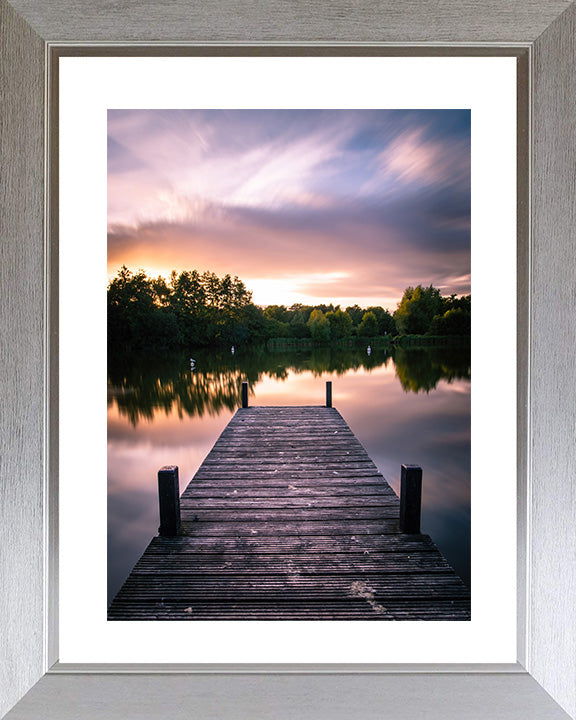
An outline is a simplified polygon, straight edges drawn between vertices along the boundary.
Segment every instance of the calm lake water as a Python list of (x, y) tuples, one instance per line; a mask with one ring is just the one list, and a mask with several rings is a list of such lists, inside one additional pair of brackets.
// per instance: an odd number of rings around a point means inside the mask
[(468, 350), (442, 349), (381, 350), (362, 348), (339, 349), (319, 348), (302, 351), (236, 350), (235, 354), (194, 351), (195, 369), (190, 371), (190, 353), (161, 358), (147, 355), (120, 362), (109, 360), (108, 375), (108, 596), (110, 602), (158, 529), (157, 470), (165, 464), (179, 465), (181, 493), (240, 404), (241, 383), (248, 380), (251, 405), (322, 405), (325, 401), (325, 380), (333, 381), (333, 406), (338, 409), (391, 486), (399, 494), (400, 467), (403, 462), (423, 466), (422, 532), (429, 534), (463, 581), (470, 584), (470, 362)]

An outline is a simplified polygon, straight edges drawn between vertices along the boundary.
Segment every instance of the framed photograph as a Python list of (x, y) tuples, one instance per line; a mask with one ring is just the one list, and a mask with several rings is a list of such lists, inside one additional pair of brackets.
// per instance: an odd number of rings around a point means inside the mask
[[(518, 3), (514, 16), (477, 13), (473, 23), (438, 17), (439, 37), (430, 39), (422, 8), (409, 6), (387, 26), (385, 7), (356, 13), (354, 26), (325, 18), (274, 20), (271, 36), (254, 34), (256, 10), (247, 6), (238, 26), (176, 4), (168, 14), (117, 7), (117, 28), (102, 9), (78, 25), (65, 0), (45, 10), (2, 1), (2, 106), (6, 108), (0, 130), (2, 159), (3, 315), (6, 459), (3, 469), (2, 631), (5, 637), (0, 712), (10, 717), (72, 717), (79, 703), (94, 717), (140, 717), (185, 714), (192, 707), (224, 717), (277, 715), (289, 708), (300, 717), (383, 716), (383, 697), (390, 699), (390, 718), (426, 711), (428, 717), (575, 717), (574, 544), (574, 495), (567, 480), (575, 463), (569, 428), (573, 425), (571, 348), (574, 333), (568, 288), (573, 284), (574, 172), (573, 124), (574, 6), (566, 3), (538, 8)], [(258, 154), (263, 138), (290, 128), (282, 138), (285, 165), (306, 158), (294, 171), (310, 182), (290, 188), (278, 167), (256, 187), (234, 186), (246, 214), (234, 227), (253, 236), (287, 219), (277, 214), (258, 227), (270, 205), (256, 201), (269, 192), (297, 224), (296, 204), (319, 228), (335, 195), (325, 178), (310, 175), (310, 157), (324, 151), (318, 165), (349, 153), (347, 172), (361, 174), (368, 198), (370, 181), (357, 148), (381, 159), (380, 180), (393, 170), (396, 178), (438, 179), (449, 155), (453, 172), (465, 114), (472, 118), (472, 282), (479, 301), (472, 367), (498, 366), (494, 374), (479, 372), (471, 391), (491, 402), (472, 416), (473, 475), (490, 479), (472, 486), (472, 507), (484, 508), (472, 523), (473, 547), (485, 538), (487, 550), (472, 559), (472, 620), (457, 622), (395, 623), (328, 623), (198, 622), (110, 622), (102, 612), (106, 567), (102, 560), (102, 500), (88, 479), (106, 468), (98, 451), (107, 428), (94, 421), (106, 359), (106, 319), (90, 312), (90, 297), (102, 295), (98, 271), (105, 249), (106, 163), (104, 135), (112, 137), (109, 182), (122, 201), (108, 224), (126, 256), (146, 242), (127, 233), (168, 219), (145, 216), (159, 190), (145, 175), (118, 176), (147, 149), (161, 147), (162, 162), (174, 162), (183, 123), (203, 144), (202, 121), (211, 129), (220, 164), (225, 138), (240, 138), (246, 154)], [(174, 195), (161, 201), (173, 231), (195, 197)], [(212, 156), (202, 169), (213, 202), (228, 175)], [(374, 123), (390, 128), (386, 148), (405, 142), (393, 160), (369, 135)], [(327, 322), (358, 293), (342, 293), (313, 317)], [(341, 219), (370, 247), (368, 226), (355, 224), (352, 210), (341, 208)], [(463, 272), (443, 286), (455, 298), (469, 289)], [(435, 131), (433, 147), (424, 142), (440, 111), (453, 133)], [(367, 327), (381, 304), (372, 296), (359, 321)], [(383, 351), (374, 324), (366, 350), (369, 357)], [(378, 79), (387, 87), (387, 101), (376, 101), (372, 88)], [(326, 276), (298, 280), (318, 294)], [(279, 202), (276, 183), (301, 193)], [(263, 317), (278, 330), (294, 318)], [(156, 127), (168, 121), (172, 150)], [(162, 167), (170, 189), (183, 181)], [(226, 352), (241, 354), (241, 332)], [(257, 305), (289, 307), (276, 296)], [(230, 231), (214, 222), (212, 241)], [(481, 205), (480, 170), (484, 165), (486, 197)], [(381, 607), (360, 588), (363, 604)], [(246, 156), (230, 153), (237, 170)], [(132, 196), (135, 215), (122, 216)], [(199, 225), (207, 216), (205, 206), (195, 214)], [(451, 177), (442, 187), (466, 184)], [(181, 247), (174, 236), (162, 242)]]
[[(515, 308), (516, 246), (517, 58), (510, 57), (395, 57), (377, 52), (366, 58), (353, 48), (318, 50), (315, 58), (239, 49), (229, 58), (218, 48), (189, 56), (184, 48), (162, 58), (58, 55), (59, 104), (60, 432), (60, 662), (312, 662), (514, 662), (516, 658), (515, 312), (490, 328), (491, 342), (500, 349), (497, 377), (483, 363), (483, 320), (498, 312), (495, 302)], [(273, 427), (279, 420), (291, 436), (288, 442), (264, 426), (240, 462), (215, 450), (183, 496), (180, 539), (156, 540), (138, 561), (158, 527), (157, 468), (177, 464), (186, 483), (225, 427), (272, 406), (295, 407), (303, 426), (266, 414)], [(422, 528), (437, 543), (397, 535), (398, 500), (378, 476), (336, 411), (340, 412), (398, 494), (402, 458), (420, 458), (424, 468)], [(445, 315), (470, 323), (470, 271), (480, 312), (473, 317), (473, 440), (470, 448), (470, 325), (437, 337), (427, 327)], [(95, 382), (84, 392), (89, 428), (78, 423), (77, 391), (86, 376), (101, 378), (108, 340), (108, 423), (102, 413), (102, 386)], [(127, 336), (144, 311), (130, 288), (147, 281), (148, 268), (165, 291), (166, 301), (151, 300), (145, 322)], [(498, 506), (493, 508), (491, 486), (477, 481), (492, 472), (479, 448), (488, 442), (502, 472)], [(107, 519), (103, 515), (107, 428), (109, 621), (102, 613)], [(212, 299), (222, 281), (247, 296), (240, 307), (219, 307)], [(473, 456), (473, 614), (470, 618), (470, 449)], [(314, 421), (307, 407), (324, 400), (324, 380), (331, 382), (333, 408)], [(91, 456), (81, 492), (91, 514), (78, 517), (76, 471)], [(253, 412), (238, 411), (242, 381), (246, 379)], [(109, 278), (107, 339), (104, 321), (104, 275)], [(129, 620), (173, 620), (136, 630)], [(231, 621), (226, 633), (216, 633), (208, 620)], [(491, 524), (503, 527), (496, 547), (490, 549)], [(187, 634), (211, 636), (211, 642), (178, 642)], [(258, 621), (285, 620), (262, 633)], [(495, 573), (500, 577), (497, 603), (490, 589)], [(425, 319), (415, 319), (423, 306), (436, 307)], [(103, 222), (108, 226), (108, 248), (101, 242)], [(172, 337), (156, 333), (170, 321)], [(502, 407), (497, 421), (490, 410), (497, 401)], [(491, 291), (495, 282), (504, 288), (497, 299)], [(476, 219), (470, 243), (470, 211)], [(407, 309), (404, 326), (397, 305)], [(100, 191), (108, 183), (108, 204)]]

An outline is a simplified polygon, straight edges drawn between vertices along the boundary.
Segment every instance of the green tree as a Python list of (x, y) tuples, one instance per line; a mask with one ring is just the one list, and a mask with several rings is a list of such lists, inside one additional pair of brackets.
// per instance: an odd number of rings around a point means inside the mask
[(292, 317), (290, 321), (290, 336), (297, 338), (305, 338), (310, 337), (310, 331), (306, 323), (305, 313), (300, 308), (291, 313)]
[(443, 298), (443, 307), (444, 311), (456, 309), (461, 309), (466, 312), (470, 314), (471, 312), (471, 295), (457, 297), (456, 294), (452, 294), (451, 296)]
[(277, 320), (274, 318), (267, 318), (265, 324), (266, 334), (268, 338), (286, 338), (291, 336), (289, 323), (284, 322)]
[(330, 325), (330, 334), (332, 339), (337, 339), (349, 337), (352, 335), (353, 324), (352, 319), (348, 313), (338, 308), (335, 312), (327, 312), (326, 316)]
[(433, 318), (429, 329), (428, 334), (442, 336), (463, 336), (470, 335), (471, 329), (471, 317), (470, 313), (461, 308), (447, 310), (443, 315), (438, 315)]
[(162, 276), (158, 276), (157, 278), (151, 281), (152, 287), (153, 288), (155, 304), (159, 307), (167, 308), (170, 304), (170, 297), (171, 291), (166, 281)]
[(378, 322), (378, 335), (384, 336), (385, 335), (396, 335), (396, 324), (392, 316), (389, 311), (379, 306), (372, 306), (367, 309), (368, 312), (373, 312)]
[(280, 322), (290, 322), (292, 317), (292, 313), (283, 305), (269, 305), (263, 309), (264, 315), (267, 319), (272, 319), (276, 320)]
[(237, 338), (239, 342), (250, 339), (258, 341), (267, 338), (265, 326), (266, 325), (262, 309), (250, 302), (243, 310), (242, 316), (243, 318), (242, 337)]
[(378, 322), (375, 315), (372, 311), (369, 311), (364, 313), (362, 320), (360, 324), (357, 329), (357, 335), (360, 337), (364, 337), (368, 338), (378, 335)]
[(177, 319), (183, 343), (194, 346), (205, 344), (210, 336), (210, 311), (208, 307), (204, 275), (200, 275), (195, 269), (191, 271), (182, 271), (179, 275), (175, 271), (171, 272), (169, 287), (171, 292), (169, 301)]
[(162, 276), (151, 280), (142, 269), (135, 274), (123, 266), (116, 277), (109, 283), (107, 296), (108, 310), (108, 334), (110, 346), (116, 345), (127, 348), (190, 346), (194, 347), (242, 341), (252, 336), (264, 337), (262, 311), (252, 304), (252, 294), (236, 276), (225, 275), (222, 279), (210, 272), (200, 274), (197, 270), (172, 272), (168, 283)]
[(362, 320), (363, 316), (365, 312), (357, 303), (355, 305), (347, 307), (346, 310), (347, 313), (351, 318), (353, 322), (353, 326), (356, 327), (359, 325)]
[(178, 325), (169, 304), (168, 288), (160, 279), (150, 280), (143, 269), (134, 273), (123, 265), (116, 277), (109, 283), (107, 293), (108, 343), (109, 347), (141, 349), (151, 347), (173, 347), (181, 341)]
[(312, 339), (316, 341), (328, 341), (330, 338), (330, 322), (319, 308), (315, 308), (310, 315), (307, 325), (310, 331)]
[(394, 315), (399, 334), (425, 334), (428, 330), (433, 318), (443, 310), (443, 300), (439, 290), (431, 285), (425, 289), (421, 284), (415, 288), (407, 287)]

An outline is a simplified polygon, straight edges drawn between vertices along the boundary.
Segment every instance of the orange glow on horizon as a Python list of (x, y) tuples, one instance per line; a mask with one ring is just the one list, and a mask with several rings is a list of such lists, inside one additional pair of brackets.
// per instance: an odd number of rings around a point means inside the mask
[[(257, 306), (265, 307), (271, 305), (282, 305), (289, 307), (297, 303), (312, 306), (324, 304), (328, 305), (332, 304), (344, 308), (357, 304), (362, 307), (380, 306), (394, 313), (400, 298), (369, 296), (347, 296), (342, 294), (338, 286), (338, 280), (347, 278), (345, 273), (311, 273), (307, 274), (278, 277), (267, 277), (241, 278), (248, 290), (253, 292), (252, 300)], [(141, 268), (149, 278), (156, 278), (160, 276), (169, 281), (172, 269), (142, 263), (137, 266), (127, 266), (130, 271), (135, 273)], [(318, 286), (326, 285), (326, 293), (321, 295), (308, 293), (301, 289), (312, 283)], [(108, 266), (107, 276), (109, 283), (116, 277), (122, 265)], [(194, 268), (174, 268), (177, 273)], [(330, 286), (334, 286), (334, 292), (330, 291)], [(205, 270), (196, 268), (200, 273)]]

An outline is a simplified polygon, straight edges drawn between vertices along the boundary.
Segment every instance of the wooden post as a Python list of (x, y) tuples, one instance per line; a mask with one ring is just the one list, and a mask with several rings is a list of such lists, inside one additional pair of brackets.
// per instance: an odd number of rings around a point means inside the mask
[(248, 408), (248, 383), (246, 382), (242, 382), (242, 408)]
[(409, 534), (420, 534), (421, 505), (422, 483), (422, 468), (416, 465), (406, 465), (402, 464), (401, 470), (400, 518), (399, 527), (401, 532)]
[(332, 382), (327, 380), (326, 385), (326, 407), (331, 408), (332, 406)]
[(166, 537), (171, 537), (179, 535), (181, 527), (180, 512), (178, 466), (164, 466), (158, 472), (159, 513), (160, 519), (159, 535)]

